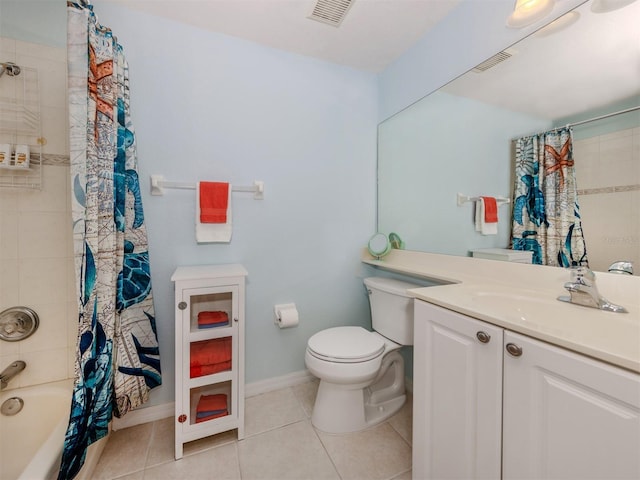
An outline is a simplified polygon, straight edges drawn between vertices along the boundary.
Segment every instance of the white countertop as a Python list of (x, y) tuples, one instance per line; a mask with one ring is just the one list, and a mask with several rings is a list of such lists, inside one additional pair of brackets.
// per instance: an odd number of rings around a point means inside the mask
[(558, 295), (569, 295), (562, 285), (570, 279), (567, 269), (402, 250), (392, 250), (390, 254), (378, 261), (364, 251), (363, 262), (386, 270), (431, 279), (449, 284), (415, 289), (409, 292), (416, 298), (571, 350), (640, 373), (640, 277), (596, 272), (596, 284), (601, 295), (612, 303), (624, 306), (629, 313), (615, 313), (558, 301)]

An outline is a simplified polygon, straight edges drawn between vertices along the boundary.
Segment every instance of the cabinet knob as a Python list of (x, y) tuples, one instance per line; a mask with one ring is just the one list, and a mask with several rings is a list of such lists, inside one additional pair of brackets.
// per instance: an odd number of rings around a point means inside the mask
[(187, 303), (183, 301), (181, 301), (180, 303), (179, 301), (178, 308), (181, 310), (185, 310), (187, 307)]
[(178, 421), (179, 423), (183, 423), (187, 420), (187, 416), (183, 414), (178, 417)]
[(235, 323), (239, 322), (239, 318), (238, 317), (234, 317), (234, 322), (237, 322)]
[(478, 331), (476, 335), (477, 339), (482, 343), (489, 343), (491, 336), (487, 333), (483, 331)]
[(517, 357), (521, 356), (523, 352), (521, 347), (516, 344), (512, 343), (508, 343), (506, 346), (506, 349), (509, 354), (515, 357)]

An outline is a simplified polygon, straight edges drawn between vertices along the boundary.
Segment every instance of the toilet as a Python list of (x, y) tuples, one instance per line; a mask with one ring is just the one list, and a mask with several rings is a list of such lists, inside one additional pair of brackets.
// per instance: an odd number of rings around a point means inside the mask
[(305, 362), (309, 371), (320, 380), (312, 415), (312, 424), (320, 430), (329, 433), (343, 433), (359, 431), (382, 422), (398, 411), (406, 401), (404, 377), (404, 361), (399, 349), (404, 345), (413, 345), (413, 300), (407, 293), (407, 289), (417, 288), (421, 285), (389, 278), (373, 277), (364, 279), (371, 307), (373, 332), (357, 326), (347, 326), (331, 328), (318, 332), (309, 338), (305, 355)]

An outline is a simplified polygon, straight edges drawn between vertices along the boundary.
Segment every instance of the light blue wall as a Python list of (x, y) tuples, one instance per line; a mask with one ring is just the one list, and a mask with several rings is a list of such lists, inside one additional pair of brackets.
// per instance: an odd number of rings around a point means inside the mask
[(382, 121), (459, 76), (483, 61), (520, 40), (554, 18), (560, 16), (587, 0), (565, 0), (557, 3), (551, 15), (544, 21), (522, 29), (511, 29), (506, 26), (506, 20), (513, 10), (515, 0), (462, 0), (459, 6), (423, 37), (411, 48), (379, 75), (379, 119)]
[[(360, 250), (374, 230), (375, 215), (376, 99), (376, 76), (262, 46), (121, 8), (111, 2), (97, 0), (93, 3), (101, 23), (113, 28), (130, 64), (132, 115), (137, 134), (141, 181), (146, 187), (150, 174), (161, 174), (173, 181), (221, 180), (240, 185), (250, 185), (254, 179), (265, 181), (265, 200), (257, 201), (249, 194), (233, 194), (233, 236), (231, 244), (197, 245), (194, 236), (195, 191), (168, 190), (163, 197), (151, 197), (145, 187), (143, 197), (149, 236), (152, 271), (165, 383), (152, 398), (153, 403), (169, 402), (173, 397), (174, 348), (173, 287), (169, 279), (177, 265), (242, 263), (249, 272), (246, 307), (246, 380), (252, 382), (304, 369), (304, 353), (308, 336), (330, 326), (349, 324), (370, 325), (368, 305), (361, 279), (365, 271), (359, 262)], [(273, 323), (273, 304), (296, 302), (301, 318), (299, 328), (280, 330)]]
[(510, 209), (508, 205), (499, 206), (498, 235), (484, 236), (474, 230), (474, 202), (457, 207), (455, 195), (459, 192), (471, 196), (482, 195), (510, 197), (512, 182), (511, 139), (550, 127), (550, 121), (536, 118), (469, 99), (440, 92), (436, 92), (382, 123), (379, 128), (378, 160), (379, 164), (378, 194), (379, 198), (379, 230), (388, 233), (397, 231), (406, 243), (406, 249), (467, 256), (472, 248), (508, 248), (510, 241)]

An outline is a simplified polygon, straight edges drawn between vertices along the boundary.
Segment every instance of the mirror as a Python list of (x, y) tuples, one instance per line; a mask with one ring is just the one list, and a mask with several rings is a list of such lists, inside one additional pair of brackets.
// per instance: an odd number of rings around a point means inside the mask
[[(502, 52), (503, 60), (486, 69), (483, 64), (378, 125), (378, 232), (399, 232), (409, 250), (467, 256), (471, 250), (482, 248), (506, 248), (510, 246), (511, 204), (499, 207), (498, 235), (486, 236), (475, 233), (472, 202), (456, 206), (457, 193), (474, 196), (513, 197), (513, 139), (640, 105), (640, 78), (637, 70), (640, 60), (636, 20), (640, 17), (640, 1), (608, 13), (594, 13), (589, 1), (555, 22)], [(640, 229), (638, 225), (640, 198), (640, 110), (574, 126), (574, 153), (583, 227), (591, 269), (604, 270), (616, 260), (629, 259), (640, 265)]]

